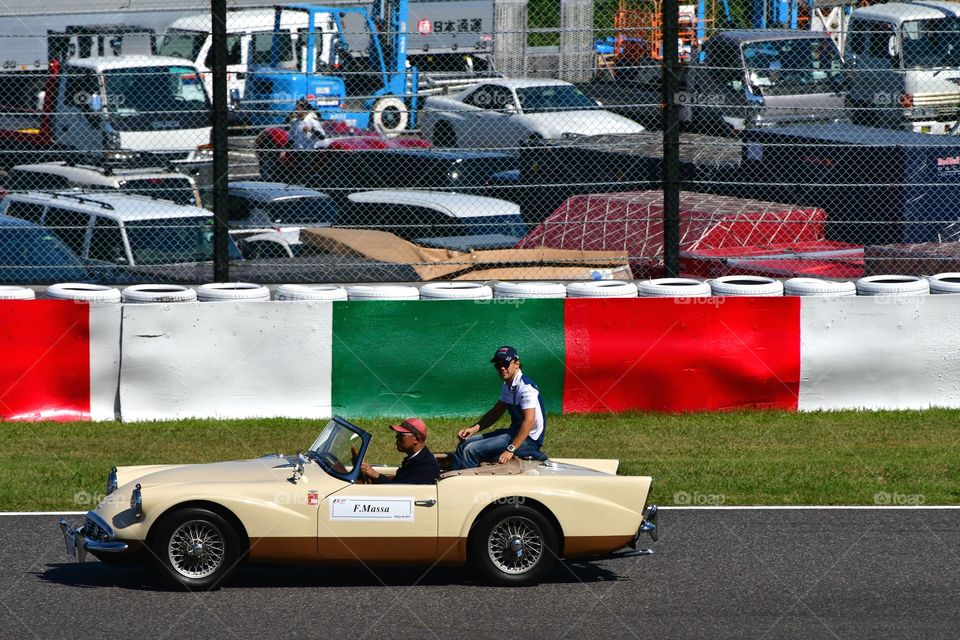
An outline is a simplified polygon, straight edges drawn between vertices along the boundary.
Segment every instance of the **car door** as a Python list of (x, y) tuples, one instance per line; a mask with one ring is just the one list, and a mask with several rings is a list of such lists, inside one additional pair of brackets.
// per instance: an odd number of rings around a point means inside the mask
[(488, 85), (470, 95), (471, 105), (478, 108), (468, 112), (469, 124), (465, 137), (457, 136), (460, 146), (488, 148), (513, 147), (518, 139), (516, 133), (516, 124), (512, 122), (513, 115), (517, 113), (518, 108), (513, 93), (509, 88), (496, 85)]
[(437, 555), (438, 512), (436, 484), (422, 485), (385, 483), (381, 484), (352, 484), (326, 497), (321, 504), (318, 517), (318, 550), (321, 557), (330, 561), (403, 562), (430, 561)]

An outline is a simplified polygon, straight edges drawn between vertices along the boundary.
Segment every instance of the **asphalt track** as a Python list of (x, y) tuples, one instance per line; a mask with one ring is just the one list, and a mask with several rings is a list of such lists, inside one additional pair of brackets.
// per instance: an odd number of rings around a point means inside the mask
[(0, 516), (0, 638), (70, 638), (408, 638), (442, 640), (468, 638), (737, 638), (958, 638), (960, 627), (960, 510), (912, 509), (815, 509), (689, 510), (667, 509), (660, 513), (661, 538), (651, 556), (559, 565), (541, 586), (523, 589), (498, 589), (478, 585), (463, 569), (243, 567), (221, 590), (202, 594), (173, 592), (144, 570), (108, 567), (94, 560), (82, 565), (67, 562), (54, 515)]

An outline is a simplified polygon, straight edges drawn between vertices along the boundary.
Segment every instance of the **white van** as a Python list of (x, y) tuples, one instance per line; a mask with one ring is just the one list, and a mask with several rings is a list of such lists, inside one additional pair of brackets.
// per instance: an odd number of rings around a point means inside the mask
[[(259, 9), (235, 9), (227, 12), (227, 93), (231, 100), (231, 108), (235, 110), (244, 93), (245, 75), (250, 68), (271, 63), (270, 59), (275, 16), (274, 8)], [(209, 72), (212, 66), (212, 26), (210, 13), (182, 17), (168, 26), (158, 47), (158, 54), (181, 57), (193, 61), (202, 74), (208, 94), (212, 96), (212, 76)], [(295, 55), (299, 38), (308, 29), (308, 13), (299, 11), (283, 11), (281, 27), (289, 38), (290, 46), (280, 49), (285, 59), (278, 61), (278, 66), (298, 67)], [(331, 16), (329, 20), (321, 20), (317, 28), (323, 31), (322, 46), (318, 48), (318, 55), (324, 56), (324, 60), (330, 59), (336, 26)]]

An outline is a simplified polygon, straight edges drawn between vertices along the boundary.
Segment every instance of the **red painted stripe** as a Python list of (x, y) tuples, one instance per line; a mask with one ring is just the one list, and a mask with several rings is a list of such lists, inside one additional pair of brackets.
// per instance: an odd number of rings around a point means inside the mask
[(796, 410), (799, 390), (800, 362), (800, 303), (797, 297), (745, 298), (740, 297), (691, 299), (651, 298), (625, 299), (566, 299), (565, 308), (566, 370), (563, 403), (563, 412), (615, 412), (633, 410), (680, 412), (754, 407)]
[(0, 379), (0, 420), (90, 420), (89, 306), (85, 303), (53, 300), (0, 301)]

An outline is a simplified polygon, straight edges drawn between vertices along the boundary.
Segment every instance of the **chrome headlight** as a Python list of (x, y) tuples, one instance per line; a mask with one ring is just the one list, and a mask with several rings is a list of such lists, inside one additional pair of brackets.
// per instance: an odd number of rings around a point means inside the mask
[(142, 516), (142, 502), (141, 485), (138, 483), (131, 494), (130, 505), (131, 510), (135, 518), (138, 519)]
[(112, 467), (111, 471), (108, 474), (105, 491), (106, 495), (110, 495), (116, 490), (118, 486), (117, 479), (117, 471), (116, 467)]

